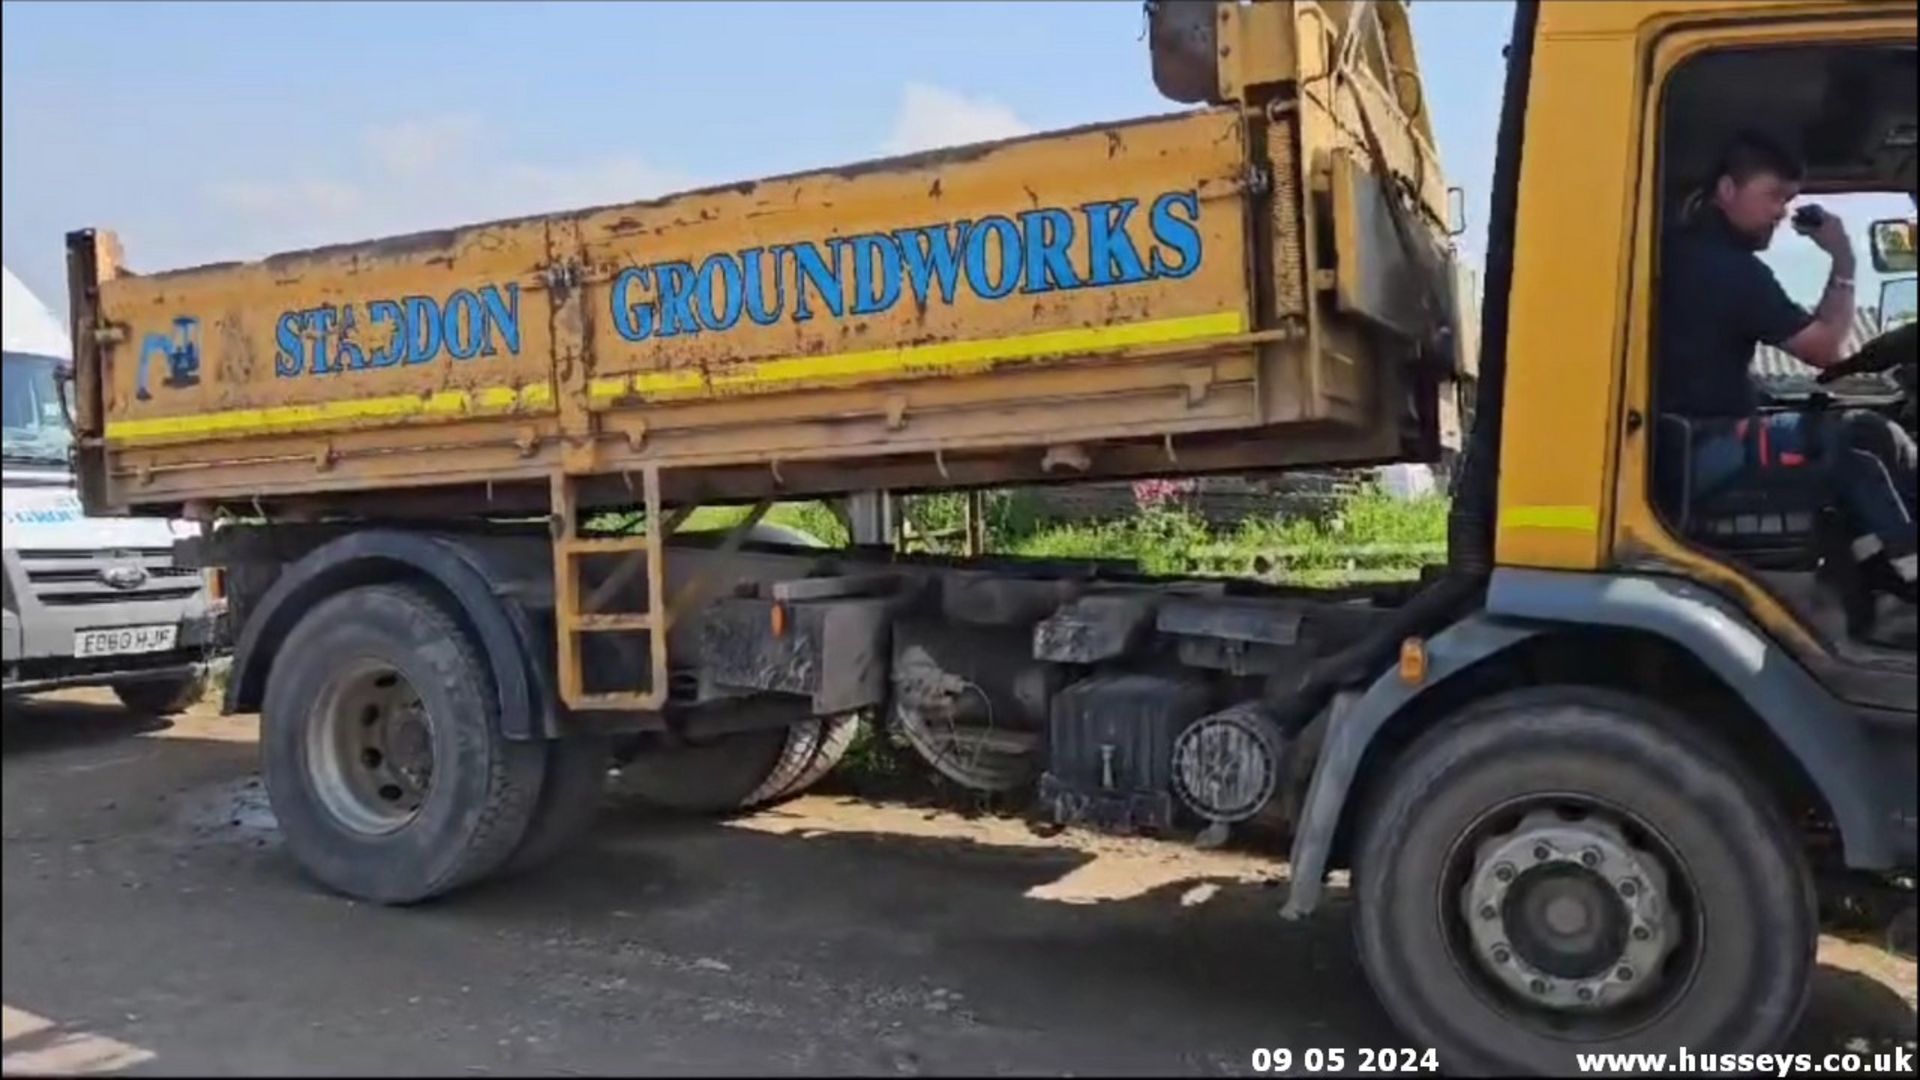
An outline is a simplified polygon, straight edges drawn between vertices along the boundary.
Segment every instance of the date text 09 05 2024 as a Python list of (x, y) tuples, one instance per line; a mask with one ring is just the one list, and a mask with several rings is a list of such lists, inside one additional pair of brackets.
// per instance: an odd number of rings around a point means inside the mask
[(1307, 1072), (1343, 1072), (1349, 1069), (1362, 1073), (1383, 1073), (1438, 1072), (1439, 1065), (1436, 1050), (1362, 1048), (1354, 1050), (1311, 1048), (1297, 1052), (1287, 1049), (1256, 1048), (1251, 1055), (1252, 1070), (1261, 1073), (1293, 1071), (1296, 1067)]

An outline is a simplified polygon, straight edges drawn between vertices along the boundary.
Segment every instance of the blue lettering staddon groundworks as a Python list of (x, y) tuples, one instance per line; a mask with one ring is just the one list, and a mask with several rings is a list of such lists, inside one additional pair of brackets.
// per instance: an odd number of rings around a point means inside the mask
[(451, 362), (504, 354), (518, 355), (521, 348), (519, 285), (509, 284), (457, 290), (443, 299), (419, 295), (371, 300), (359, 305), (326, 306), (282, 312), (277, 321), (275, 369), (278, 376), (325, 375), (430, 362), (444, 356)]
[(613, 327), (627, 342), (731, 330), (743, 313), (756, 325), (883, 314), (908, 297), (918, 307), (953, 304), (963, 291), (988, 300), (1092, 287), (1112, 287), (1193, 275), (1204, 258), (1199, 199), (1193, 190), (1162, 193), (1144, 208), (1138, 198), (1088, 203), (1075, 208), (1051, 208), (874, 233), (708, 254), (698, 260), (670, 260), (625, 268), (613, 280), (609, 291)]

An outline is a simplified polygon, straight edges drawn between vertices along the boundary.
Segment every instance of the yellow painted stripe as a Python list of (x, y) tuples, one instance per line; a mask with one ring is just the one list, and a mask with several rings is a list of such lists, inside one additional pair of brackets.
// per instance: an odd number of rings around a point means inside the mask
[[(1246, 320), (1240, 311), (1096, 327), (1051, 331), (1015, 337), (900, 347), (818, 357), (788, 358), (738, 365), (712, 375), (697, 369), (646, 372), (591, 380), (588, 389), (590, 407), (604, 410), (630, 395), (657, 400), (790, 388), (795, 383), (826, 383), (880, 376), (911, 377), (973, 373), (1003, 363), (1052, 356), (1082, 355), (1236, 335), (1246, 331)], [(552, 387), (541, 384), (519, 388), (507, 387), (344, 400), (299, 406), (283, 406), (171, 417), (108, 421), (106, 438), (117, 443), (167, 441), (332, 427), (356, 421), (499, 414), (521, 409), (552, 409)]]
[(1598, 531), (1598, 515), (1594, 507), (1583, 505), (1531, 505), (1505, 508), (1499, 517), (1502, 528), (1528, 528), (1566, 530), (1593, 533)]
[(1014, 337), (897, 347), (819, 357), (788, 358), (738, 365), (710, 374), (697, 369), (638, 372), (624, 387), (618, 379), (589, 388), (591, 404), (602, 407), (627, 392), (651, 400), (746, 392), (801, 383), (830, 383), (879, 376), (911, 377), (975, 373), (1003, 363), (1054, 356), (1089, 355), (1135, 347), (1177, 343), (1244, 333), (1247, 323), (1240, 312), (1221, 313), (1044, 332)]
[(106, 437), (115, 442), (163, 441), (331, 427), (355, 421), (404, 419), (414, 417), (444, 418), (509, 412), (519, 408), (538, 410), (551, 408), (553, 396), (550, 386), (536, 385), (519, 388), (497, 387), (472, 391), (452, 391), (325, 402), (312, 405), (280, 406), (168, 417), (108, 421)]

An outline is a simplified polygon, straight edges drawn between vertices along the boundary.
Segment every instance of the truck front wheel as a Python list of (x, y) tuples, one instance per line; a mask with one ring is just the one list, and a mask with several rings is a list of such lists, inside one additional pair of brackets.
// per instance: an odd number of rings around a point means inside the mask
[(1405, 1033), (1438, 1053), (1448, 1072), (1562, 1075), (1577, 1071), (1577, 1053), (1664, 1051), (1764, 1052), (1790, 1033), (1804, 1008), (1816, 943), (1815, 900), (1808, 868), (1779, 810), (1744, 772), (1660, 706), (1633, 696), (1580, 687), (1543, 687), (1511, 693), (1481, 703), (1422, 737), (1407, 751), (1363, 829), (1356, 864), (1358, 948), (1373, 989)]
[(544, 742), (513, 742), (500, 735), (494, 679), (473, 639), (429, 595), (401, 585), (372, 585), (339, 594), (315, 605), (284, 640), (269, 675), (262, 710), (263, 769), (271, 803), (291, 854), (310, 875), (339, 892), (378, 903), (409, 904), (474, 882), (500, 868), (520, 844), (536, 811), (549, 749)]

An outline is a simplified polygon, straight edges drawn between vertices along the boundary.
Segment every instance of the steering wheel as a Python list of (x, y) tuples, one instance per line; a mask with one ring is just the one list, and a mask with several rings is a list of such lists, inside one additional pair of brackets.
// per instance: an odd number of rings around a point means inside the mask
[(1893, 380), (1901, 390), (1900, 398), (1887, 413), (1911, 435), (1918, 431), (1916, 411), (1916, 373), (1920, 371), (1920, 357), (1916, 357), (1916, 348), (1920, 346), (1920, 322), (1910, 322), (1876, 337), (1851, 356), (1815, 376), (1818, 384), (1827, 384), (1850, 375), (1894, 370)]
[(1920, 322), (1909, 322), (1872, 339), (1851, 356), (1820, 372), (1816, 379), (1819, 384), (1828, 384), (1848, 376), (1886, 371), (1902, 364), (1912, 366), (1916, 364), (1916, 349), (1920, 347)]

